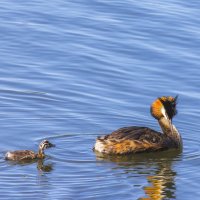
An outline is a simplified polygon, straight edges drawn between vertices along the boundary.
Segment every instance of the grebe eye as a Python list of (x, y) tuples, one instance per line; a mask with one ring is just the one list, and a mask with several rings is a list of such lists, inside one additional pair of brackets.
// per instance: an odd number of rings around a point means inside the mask
[(170, 104), (174, 107), (176, 107), (176, 102), (173, 102)]

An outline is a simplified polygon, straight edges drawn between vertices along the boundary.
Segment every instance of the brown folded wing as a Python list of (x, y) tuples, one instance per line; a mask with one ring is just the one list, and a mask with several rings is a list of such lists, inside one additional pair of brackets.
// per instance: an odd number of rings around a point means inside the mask
[(149, 128), (143, 127), (137, 127), (133, 126), (131, 127), (127, 127), (121, 128), (113, 132), (109, 135), (103, 136), (98, 138), (97, 140), (103, 144), (104, 148), (104, 152), (110, 154), (123, 154), (139, 152), (146, 151), (155, 151), (161, 149), (167, 148), (167, 144), (169, 139), (163, 134), (160, 133)]
[(9, 160), (14, 160), (19, 161), (24, 160), (33, 159), (37, 158), (37, 153), (36, 155), (33, 151), (27, 150), (19, 150), (17, 151), (9, 152), (7, 153), (7, 157), (5, 157)]

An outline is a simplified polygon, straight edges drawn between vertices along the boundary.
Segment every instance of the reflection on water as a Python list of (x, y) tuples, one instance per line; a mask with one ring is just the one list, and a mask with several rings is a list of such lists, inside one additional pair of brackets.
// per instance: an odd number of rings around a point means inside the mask
[(28, 160), (14, 161), (6, 161), (11, 165), (19, 165), (24, 166), (33, 164), (37, 163), (36, 164), (38, 171), (43, 172), (49, 172), (53, 170), (53, 164), (48, 162), (49, 163), (45, 163), (45, 159), (36, 159), (30, 160), (32, 159), (26, 159)]
[(39, 171), (48, 172), (52, 171), (53, 169), (53, 164), (51, 163), (44, 164), (44, 160), (43, 159), (39, 159), (37, 162), (37, 168)]
[(139, 198), (142, 200), (159, 200), (169, 198), (175, 198), (175, 191), (176, 189), (174, 180), (176, 175), (176, 171), (175, 173), (171, 168), (171, 165), (168, 163), (164, 162), (163, 164), (159, 166), (157, 172), (153, 175), (147, 176), (147, 179), (150, 184), (150, 186), (146, 186), (143, 188), (145, 193), (146, 193), (147, 197), (143, 198)]
[(175, 182), (175, 178), (177, 174), (172, 168), (173, 162), (180, 159), (182, 154), (182, 150), (169, 150), (167, 151), (151, 153), (144, 153), (132, 155), (124, 156), (112, 156), (96, 154), (98, 160), (108, 160), (117, 163), (117, 167), (112, 169), (123, 169), (128, 178), (134, 174), (137, 175), (146, 175), (146, 179), (149, 185), (143, 187), (144, 193), (147, 195), (138, 199), (143, 200), (156, 200), (176, 198), (175, 193), (176, 189)]

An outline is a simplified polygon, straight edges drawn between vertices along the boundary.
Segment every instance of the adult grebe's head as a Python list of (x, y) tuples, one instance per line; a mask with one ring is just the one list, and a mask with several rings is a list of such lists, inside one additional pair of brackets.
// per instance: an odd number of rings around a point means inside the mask
[(48, 148), (55, 147), (55, 145), (46, 140), (44, 140), (40, 143), (39, 148), (41, 150), (43, 150)]
[(152, 103), (151, 108), (151, 113), (154, 118), (158, 120), (159, 120), (163, 117), (170, 121), (170, 123), (172, 119), (177, 113), (176, 107), (177, 101), (178, 96), (174, 97), (170, 96), (163, 96), (159, 98), (158, 98)]

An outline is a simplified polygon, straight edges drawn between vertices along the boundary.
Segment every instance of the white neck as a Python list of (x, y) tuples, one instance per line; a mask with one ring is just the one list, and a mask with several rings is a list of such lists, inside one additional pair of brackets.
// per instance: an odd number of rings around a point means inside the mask
[(160, 126), (163, 132), (163, 134), (164, 134), (169, 137), (174, 141), (177, 146), (178, 147), (182, 147), (182, 139), (180, 134), (174, 125), (172, 123), (172, 131), (171, 128), (169, 121), (166, 118), (162, 117), (162, 118), (158, 120)]

